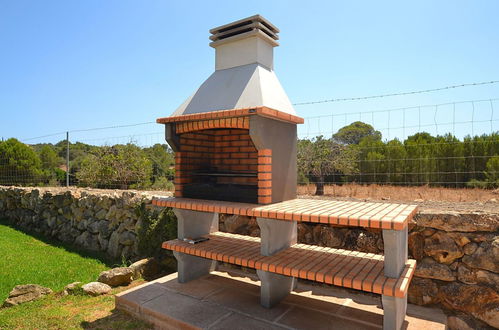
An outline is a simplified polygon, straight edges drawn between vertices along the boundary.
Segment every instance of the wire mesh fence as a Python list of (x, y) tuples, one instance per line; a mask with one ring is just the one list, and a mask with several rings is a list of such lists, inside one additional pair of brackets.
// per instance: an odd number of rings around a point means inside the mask
[(336, 114), (308, 118), (299, 132), (302, 154), (298, 161), (301, 166), (300, 184), (313, 183), (317, 185), (353, 183), (369, 184), (412, 185), (428, 185), (448, 187), (471, 187), (490, 188), (499, 186), (499, 112), (495, 110), (499, 105), (499, 98), (410, 107), (366, 112)]
[[(347, 183), (410, 186), (426, 185), (458, 188), (467, 187), (496, 188), (499, 183), (499, 98), (358, 112), (336, 113), (321, 116), (305, 117), (305, 124), (298, 126), (298, 159), (299, 177), (298, 184), (312, 192), (326, 185), (342, 185)], [(0, 143), (0, 185), (19, 185), (50, 186), (65, 185), (69, 177), (69, 185), (104, 188), (145, 189), (173, 190), (174, 165), (173, 154), (166, 144), (163, 127), (152, 121), (127, 125), (82, 129), (17, 140), (8, 139)], [(65, 137), (69, 133), (69, 144)]]

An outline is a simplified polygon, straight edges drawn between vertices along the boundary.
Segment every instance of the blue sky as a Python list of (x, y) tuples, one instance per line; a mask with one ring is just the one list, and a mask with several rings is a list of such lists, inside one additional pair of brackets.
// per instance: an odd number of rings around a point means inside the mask
[[(15, 137), (23, 139), (70, 130), (146, 122), (168, 115), (214, 71), (214, 50), (208, 46), (208, 29), (257, 13), (261, 14), (280, 28), (280, 47), (275, 49), (275, 71), (293, 103), (299, 102), (400, 92), (499, 79), (499, 1), (493, 1), (333, 1), (150, 1), (99, 0), (71, 1), (46, 1), (0, 0), (0, 137)], [(312, 119), (300, 128), (301, 135), (329, 132), (360, 118), (382, 130), (385, 138), (402, 137), (421, 129), (440, 134), (450, 130), (457, 135), (488, 133), (499, 129), (499, 101), (471, 103), (391, 112), (370, 114), (375, 110), (499, 98), (499, 84), (469, 87), (440, 92), (362, 101), (329, 103), (295, 107), (301, 117), (326, 116), (320, 119)], [(73, 133), (72, 138), (94, 143), (118, 143), (137, 135), (142, 145), (162, 140), (161, 126), (152, 124), (121, 129)], [(56, 142), (65, 136), (59, 135), (32, 140), (28, 142)], [(442, 124), (454, 121), (466, 123), (451, 125)]]

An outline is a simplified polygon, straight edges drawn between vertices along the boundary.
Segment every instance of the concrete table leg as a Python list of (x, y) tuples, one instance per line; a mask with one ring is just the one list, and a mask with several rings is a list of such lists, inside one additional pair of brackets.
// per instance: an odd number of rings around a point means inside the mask
[(203, 258), (182, 253), (175, 251), (172, 252), (177, 260), (178, 266), (178, 283), (185, 283), (198, 278), (202, 276), (206, 275), (215, 270), (217, 262), (213, 260)]
[(405, 318), (407, 306), (407, 295), (402, 298), (388, 296), (382, 295), (382, 303), (384, 311), (383, 320), (383, 330), (399, 330), (402, 328)]
[(183, 239), (187, 237), (195, 238), (201, 236), (206, 235), (213, 232), (218, 231), (219, 228), (218, 213), (201, 212), (174, 208), (173, 210), (177, 218), (178, 234), (178, 239)]
[[(179, 209), (173, 209), (178, 221), (178, 238), (183, 239), (189, 237), (194, 238), (218, 231), (218, 213), (210, 213)], [(178, 280), (181, 284), (198, 278), (204, 275), (208, 274), (216, 268), (217, 262), (213, 260), (198, 257), (174, 251), (174, 255), (177, 260), (178, 268)]]
[(289, 247), (297, 242), (297, 221), (284, 221), (257, 217), (257, 222), (260, 229), (261, 245), (261, 254), (265, 256), (270, 256), (280, 251)]
[(385, 276), (394, 278), (398, 278), (404, 268), (407, 261), (408, 255), (408, 232), (407, 227), (403, 230), (383, 230), (384, 250), (384, 272)]
[[(297, 222), (293, 221), (282, 221), (273, 219), (261, 218), (256, 218), (260, 229), (261, 243), (261, 254), (265, 256), (271, 256), (287, 248), (296, 243), (297, 239)], [(267, 308), (270, 308), (277, 304), (293, 290), (296, 284), (296, 278), (282, 275), (260, 270), (256, 270), (261, 282), (261, 305)]]
[(296, 279), (293, 277), (286, 276), (265, 271), (261, 270), (257, 270), (257, 274), (261, 282), (261, 292), (260, 294), (261, 304), (263, 307), (270, 308), (276, 305), (292, 291), (296, 283)]
[[(402, 230), (383, 230), (384, 248), (384, 272), (385, 276), (393, 278), (398, 278), (405, 266), (408, 256), (408, 230), (407, 227)], [(407, 296), (400, 298), (382, 295), (382, 300), (384, 312), (383, 325), (383, 329), (397, 330), (401, 329), (405, 318), (407, 306)]]

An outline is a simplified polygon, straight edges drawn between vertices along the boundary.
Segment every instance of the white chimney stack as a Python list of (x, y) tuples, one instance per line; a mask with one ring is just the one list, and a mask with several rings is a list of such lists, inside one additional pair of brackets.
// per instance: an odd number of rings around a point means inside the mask
[(211, 29), (210, 44), (216, 50), (215, 71), (172, 115), (173, 116), (222, 110), (238, 109), (264, 106), (294, 115), (296, 112), (279, 82), (273, 70), (273, 48), (279, 45), (277, 41), (279, 30), (271, 23), (260, 15), (256, 15)]
[(212, 43), (209, 45), (216, 49), (216, 70), (221, 70), (248, 64), (257, 63), (269, 69), (273, 69), (273, 47), (280, 45), (277, 43), (279, 30), (268, 21), (258, 14), (251, 17), (218, 27), (210, 30)]

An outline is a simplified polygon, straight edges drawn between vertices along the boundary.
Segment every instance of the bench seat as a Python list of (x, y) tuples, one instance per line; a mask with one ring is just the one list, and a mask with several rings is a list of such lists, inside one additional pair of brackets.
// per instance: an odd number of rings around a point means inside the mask
[(213, 212), (281, 220), (321, 223), (325, 224), (396, 230), (402, 230), (417, 212), (417, 205), (377, 203), (369, 202), (337, 201), (314, 199), (295, 199), (277, 203), (264, 205), (222, 201), (169, 197), (167, 198), (154, 198), (152, 203), (157, 206), (204, 212)]
[(175, 239), (163, 243), (163, 248), (199, 257), (229, 263), (287, 276), (310, 280), (395, 297), (404, 297), (415, 270), (416, 260), (408, 260), (399, 278), (391, 278), (384, 275), (384, 261), (383, 256), (369, 253), (301, 244), (296, 244), (271, 256), (262, 256), (260, 252), (260, 238), (220, 232), (215, 232), (205, 236), (210, 240), (196, 244), (190, 244), (182, 240)]

